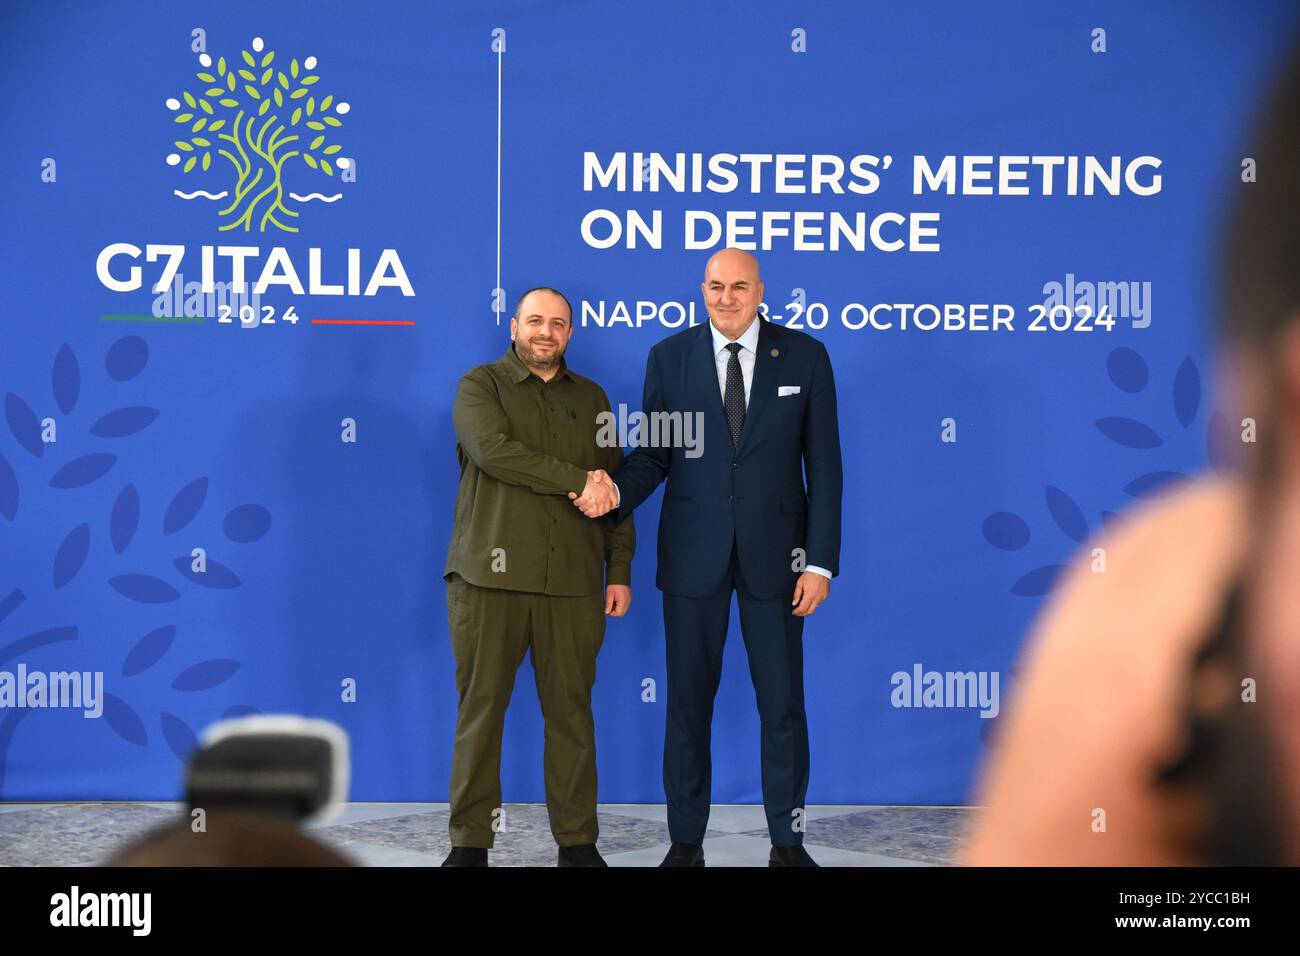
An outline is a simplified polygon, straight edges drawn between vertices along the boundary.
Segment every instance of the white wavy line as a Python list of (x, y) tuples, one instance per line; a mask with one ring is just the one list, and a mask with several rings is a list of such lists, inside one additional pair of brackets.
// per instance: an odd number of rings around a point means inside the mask
[(331, 203), (343, 197), (342, 194), (336, 194), (327, 197), (319, 193), (312, 193), (304, 196), (291, 192), (289, 194), (290, 198), (300, 201), (308, 201), (314, 199), (319, 199), (324, 202)]
[(228, 194), (225, 190), (215, 195), (203, 190), (197, 190), (192, 193), (187, 194), (177, 189), (173, 191), (176, 196), (185, 199), (193, 199), (200, 196), (213, 200), (225, 198)]

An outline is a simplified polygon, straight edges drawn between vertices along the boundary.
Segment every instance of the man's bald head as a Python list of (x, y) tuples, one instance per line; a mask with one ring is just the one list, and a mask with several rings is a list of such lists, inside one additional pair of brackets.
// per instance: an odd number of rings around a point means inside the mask
[(711, 322), (722, 334), (734, 340), (744, 333), (755, 318), (759, 306), (763, 300), (763, 285), (757, 259), (749, 252), (733, 248), (725, 248), (712, 255), (706, 264), (704, 280), (701, 286)]
[(724, 248), (713, 254), (706, 263), (704, 280), (708, 281), (712, 273), (729, 275), (742, 274), (749, 274), (754, 284), (761, 281), (758, 259), (750, 252), (735, 248)]

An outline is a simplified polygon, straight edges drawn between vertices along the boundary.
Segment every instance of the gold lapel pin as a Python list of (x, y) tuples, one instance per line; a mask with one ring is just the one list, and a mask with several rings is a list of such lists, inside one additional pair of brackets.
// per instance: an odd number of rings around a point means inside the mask
[(779, 350), (774, 348), (770, 351), (771, 356), (775, 358), (779, 356)]

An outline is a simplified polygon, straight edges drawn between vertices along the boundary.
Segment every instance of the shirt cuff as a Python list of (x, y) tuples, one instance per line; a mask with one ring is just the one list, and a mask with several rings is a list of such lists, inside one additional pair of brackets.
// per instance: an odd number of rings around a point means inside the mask
[(576, 481), (577, 489), (573, 493), (580, 497), (585, 490), (588, 474), (586, 470), (578, 466), (565, 463), (565, 467), (571, 469), (570, 476), (571, 474), (569, 487), (572, 492), (574, 486), (573, 482)]
[(619, 507), (621, 500), (621, 494), (617, 485), (617, 484), (611, 481), (612, 486), (613, 485), (615, 493), (615, 508)]
[(809, 565), (805, 567), (806, 571), (821, 575), (829, 579), (832, 578), (831, 572), (820, 567)]

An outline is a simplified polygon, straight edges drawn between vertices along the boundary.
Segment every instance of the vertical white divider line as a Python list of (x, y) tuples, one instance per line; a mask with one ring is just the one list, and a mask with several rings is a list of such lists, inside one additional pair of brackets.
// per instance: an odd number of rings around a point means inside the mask
[(501, 166), (502, 144), (502, 78), (504, 49), (498, 51), (497, 127), (497, 175), (496, 218), (496, 287), (497, 293), (494, 297), (497, 325), (500, 326), (502, 305), (500, 296), (501, 284)]

